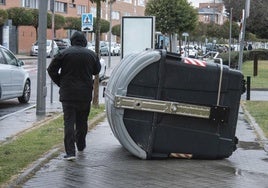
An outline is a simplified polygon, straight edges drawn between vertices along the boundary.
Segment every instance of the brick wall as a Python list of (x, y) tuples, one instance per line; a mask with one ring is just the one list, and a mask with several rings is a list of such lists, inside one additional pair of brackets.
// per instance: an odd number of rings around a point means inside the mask
[[(129, 15), (134, 16), (143, 16), (145, 7), (137, 5), (138, 0), (132, 0), (132, 3), (128, 3), (123, 0), (117, 0), (113, 5), (113, 11), (117, 11), (120, 12), (120, 19), (116, 20), (112, 20), (112, 26), (120, 24), (122, 15), (123, 16)], [(32, 45), (37, 39), (35, 28), (31, 26), (20, 26), (18, 29), (19, 36), (18, 37), (18, 54), (29, 54)], [(56, 12), (56, 14), (60, 14), (66, 17), (68, 16), (75, 17), (81, 17), (77, 12), (77, 6), (82, 5), (86, 7), (86, 10), (90, 10), (90, 7), (96, 7), (96, 4), (92, 4), (89, 0), (74, 0), (74, 7), (71, 0), (56, 0), (58, 1), (67, 3), (67, 13), (60, 13)], [(21, 0), (7, 0), (5, 5), (0, 5), (0, 9), (7, 9), (13, 7), (21, 7)], [(102, 2), (101, 7), (102, 9), (101, 14), (102, 12), (101, 18), (109, 20), (110, 10), (108, 4)], [(68, 31), (62, 29), (56, 31), (56, 38), (68, 38)], [(47, 38), (51, 40), (52, 33), (49, 28), (47, 31)], [(101, 40), (107, 40), (108, 34), (101, 34)], [(92, 40), (92, 34), (89, 34), (88, 40)], [(120, 39), (116, 39), (116, 41), (120, 42)]]

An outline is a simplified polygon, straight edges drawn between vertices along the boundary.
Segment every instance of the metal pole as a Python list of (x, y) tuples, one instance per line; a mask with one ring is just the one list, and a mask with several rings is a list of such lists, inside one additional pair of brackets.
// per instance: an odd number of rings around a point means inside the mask
[(250, 96), (251, 84), (251, 77), (249, 76), (247, 76), (247, 83), (246, 96), (246, 100), (250, 100)]
[(232, 32), (232, 9), (234, 8), (230, 8), (230, 20), (229, 18), (230, 24), (229, 39), (229, 50), (228, 48), (229, 54), (229, 58), (228, 62), (230, 62), (228, 64), (230, 68), (231, 62), (231, 46)]
[(108, 58), (108, 68), (112, 67), (111, 66), (111, 52), (112, 54), (111, 49), (111, 37), (112, 23), (112, 5), (114, 1), (115, 0), (110, 0), (109, 2), (110, 8), (110, 10), (109, 14), (110, 12), (109, 19), (110, 23), (109, 30), (109, 36), (108, 34), (109, 40), (108, 38), (109, 42), (109, 53), (110, 51)]
[(37, 101), (36, 114), (39, 115), (43, 115), (46, 113), (45, 108), (46, 110), (46, 96), (47, 92), (46, 81), (46, 39), (47, 19), (47, 13), (48, 1), (46, 0), (41, 0), (43, 1), (39, 1), (39, 20), (38, 41), (38, 63), (37, 84)]
[[(52, 55), (53, 53), (52, 57), (53, 59), (54, 55), (54, 46), (55, 30), (55, 16), (54, 5), (54, 1), (56, 0), (50, 0), (51, 2), (51, 6), (53, 7), (50, 7), (50, 8), (52, 12), (52, 28), (51, 26), (52, 34)], [(53, 82), (51, 79), (50, 89), (51, 87), (50, 94), (50, 103), (53, 103)]]
[(239, 59), (238, 64), (238, 70), (241, 70), (242, 67), (243, 57), (244, 41), (245, 37), (246, 23), (246, 19), (249, 13), (248, 14), (249, 8), (248, 8), (250, 0), (246, 0), (245, 4), (245, 8), (243, 16), (242, 31), (241, 35), (243, 36), (241, 36), (240, 47)]

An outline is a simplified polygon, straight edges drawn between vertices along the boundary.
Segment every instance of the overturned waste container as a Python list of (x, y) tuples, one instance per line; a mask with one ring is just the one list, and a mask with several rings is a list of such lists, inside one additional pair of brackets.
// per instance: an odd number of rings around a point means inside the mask
[(134, 155), (142, 159), (146, 159), (161, 158), (173, 156), (185, 156), (189, 158), (218, 159), (229, 157), (236, 148), (237, 140), (235, 136), (240, 100), (244, 87), (243, 75), (239, 71), (231, 69), (227, 66), (188, 58), (181, 58), (178, 54), (172, 53), (168, 53), (164, 50), (148, 50), (143, 52), (129, 55), (124, 58), (119, 65), (113, 71), (106, 88), (105, 95), (106, 110), (108, 121), (114, 135), (125, 148)]

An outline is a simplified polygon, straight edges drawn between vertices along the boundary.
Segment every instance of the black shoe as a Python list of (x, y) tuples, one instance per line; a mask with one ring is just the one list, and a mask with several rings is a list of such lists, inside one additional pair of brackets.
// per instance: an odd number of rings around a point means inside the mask
[(68, 155), (68, 154), (64, 156), (64, 159), (70, 161), (72, 161), (76, 159), (75, 155)]

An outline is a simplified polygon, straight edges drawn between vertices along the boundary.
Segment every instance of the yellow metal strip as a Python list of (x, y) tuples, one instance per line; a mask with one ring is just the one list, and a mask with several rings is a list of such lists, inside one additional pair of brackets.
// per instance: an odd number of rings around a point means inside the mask
[(115, 104), (114, 102), (115, 107), (120, 108), (137, 110), (155, 112), (163, 113), (180, 115), (194, 117), (209, 119), (210, 115), (210, 107), (204, 106), (195, 105), (183, 103), (167, 101), (156, 100), (140, 98), (133, 97), (119, 96), (115, 96)]

